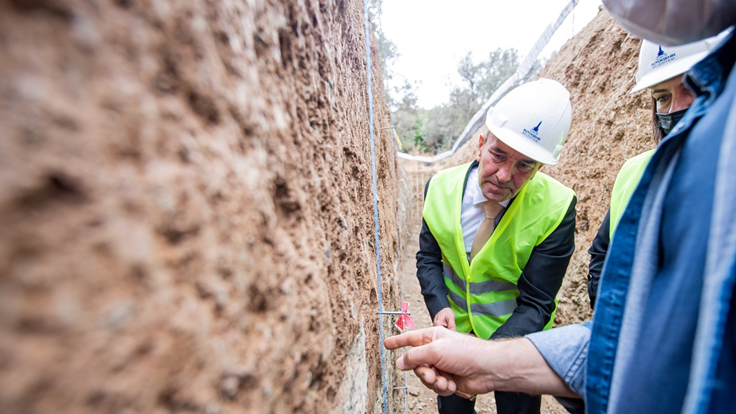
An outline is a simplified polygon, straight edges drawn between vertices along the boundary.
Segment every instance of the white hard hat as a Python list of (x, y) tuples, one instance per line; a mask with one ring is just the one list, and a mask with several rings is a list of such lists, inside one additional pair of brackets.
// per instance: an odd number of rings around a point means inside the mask
[(662, 46), (647, 40), (643, 40), (639, 55), (638, 69), (636, 76), (637, 83), (630, 93), (634, 93), (646, 88), (656, 85), (673, 77), (684, 73), (707, 56), (710, 51), (729, 33), (731, 29), (727, 30), (714, 37), (683, 45), (670, 47)]
[(538, 80), (521, 85), (510, 92), (488, 111), (486, 118), (486, 125), (494, 135), (504, 143), (516, 151), (543, 164), (553, 165), (557, 163), (564, 142), (569, 132), (572, 115), (572, 108), (569, 98), (570, 94), (564, 86), (554, 80), (542, 78)]

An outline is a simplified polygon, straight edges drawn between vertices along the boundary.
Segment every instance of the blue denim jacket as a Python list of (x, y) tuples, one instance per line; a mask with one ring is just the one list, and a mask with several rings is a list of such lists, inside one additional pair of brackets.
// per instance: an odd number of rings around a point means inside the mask
[[(660, 219), (662, 215), (664, 195), (668, 186), (677, 185), (670, 178), (684, 143), (696, 122), (702, 118), (726, 88), (730, 91), (736, 88), (736, 75), (732, 76), (724, 69), (724, 62), (731, 61), (735, 39), (733, 33), (722, 44), (688, 73), (686, 80), (698, 96), (681, 121), (659, 146), (630, 201), (616, 231), (606, 263), (593, 322), (583, 325), (572, 325), (526, 336), (536, 345), (550, 365), (570, 387), (585, 399), (588, 414), (615, 411), (617, 386), (627, 378), (621, 373), (628, 357), (635, 353), (637, 323), (646, 316), (643, 308), (656, 264)], [(736, 120), (736, 105), (730, 105), (728, 116), (715, 122), (726, 123), (717, 169), (706, 261), (694, 349), (683, 413), (731, 412), (733, 407), (710, 407), (714, 387), (723, 385), (716, 382), (716, 367), (723, 352), (734, 352), (722, 348), (736, 277), (736, 216), (733, 212), (736, 201)]]

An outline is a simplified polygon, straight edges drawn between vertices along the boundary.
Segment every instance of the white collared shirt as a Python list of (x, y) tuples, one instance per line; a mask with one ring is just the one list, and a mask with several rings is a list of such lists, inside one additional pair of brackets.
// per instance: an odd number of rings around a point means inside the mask
[[(462, 203), (461, 220), (461, 224), (466, 254), (470, 253), (475, 236), (481, 224), (486, 217), (485, 210), (481, 204), (489, 200), (483, 196), (478, 180), (478, 168), (474, 167), (469, 173), (467, 183), (465, 189)], [(499, 203), (505, 208), (509, 206), (510, 200), (506, 200)]]

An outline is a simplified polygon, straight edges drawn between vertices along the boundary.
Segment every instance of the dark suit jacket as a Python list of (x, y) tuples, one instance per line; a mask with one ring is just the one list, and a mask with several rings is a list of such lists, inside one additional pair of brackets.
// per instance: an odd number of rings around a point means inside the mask
[[(575, 217), (576, 198), (573, 199), (561, 224), (539, 245), (534, 248), (518, 282), (519, 295), (517, 299), (517, 307), (507, 321), (490, 338), (515, 337), (542, 330), (549, 320), (555, 307), (554, 299), (560, 287), (574, 249)], [(432, 320), (439, 311), (450, 306), (447, 296), (448, 290), (444, 281), (441, 250), (423, 218), (419, 243), (420, 247), (416, 256), (417, 262), (417, 274), (423, 295)], [(468, 178), (467, 173), (463, 185), (463, 194)], [(425, 190), (425, 196), (429, 184), (428, 180)], [(477, 160), (472, 165), (477, 166)]]

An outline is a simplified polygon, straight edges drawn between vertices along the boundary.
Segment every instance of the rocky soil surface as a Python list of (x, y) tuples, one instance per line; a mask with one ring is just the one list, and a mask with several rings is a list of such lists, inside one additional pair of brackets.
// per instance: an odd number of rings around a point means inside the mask
[[(149, 1), (8, 0), (0, 2), (0, 276), (0, 405), (7, 413), (265, 413), (382, 412), (380, 347), (367, 77), (362, 0), (233, 1), (229, 0)], [(394, 156), (389, 131), (378, 129), (389, 124), (377, 48), (372, 48), (383, 307), (398, 310), (397, 247)], [(388, 363), (389, 410), (399, 412), (399, 392), (389, 388), (402, 377)]]

